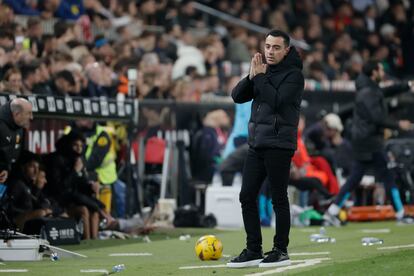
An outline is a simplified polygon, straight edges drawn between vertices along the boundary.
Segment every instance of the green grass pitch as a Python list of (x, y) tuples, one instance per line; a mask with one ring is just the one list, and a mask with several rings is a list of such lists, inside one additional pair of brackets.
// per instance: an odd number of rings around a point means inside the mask
[[(126, 270), (115, 275), (246, 275), (250, 274), (263, 275), (272, 275), (280, 271), (272, 268), (229, 269), (223, 266), (230, 257), (224, 257), (217, 261), (199, 261), (194, 252), (194, 244), (199, 237), (206, 234), (215, 234), (223, 243), (224, 250), (223, 254), (232, 256), (238, 254), (244, 247), (244, 230), (188, 229), (158, 230), (149, 236), (152, 242), (146, 243), (140, 239), (91, 241), (83, 242), (77, 246), (62, 247), (85, 255), (89, 258), (63, 259), (53, 262), (46, 258), (42, 261), (36, 262), (5, 262), (0, 266), (0, 270), (11, 269), (27, 269), (28, 273), (18, 273), (18, 275), (51, 275), (55, 276), (72, 275), (103, 275), (103, 273), (81, 273), (81, 269), (105, 269), (109, 271), (116, 264), (125, 264)], [(283, 271), (282, 274), (323, 275), (414, 275), (414, 225), (398, 225), (393, 221), (372, 223), (350, 223), (346, 226), (341, 228), (326, 227), (326, 234), (337, 239), (336, 243), (320, 244), (311, 243), (309, 239), (310, 234), (319, 232), (319, 227), (291, 228), (289, 251), (293, 262), (292, 269)], [(361, 246), (361, 237), (372, 236), (385, 240), (383, 245)], [(263, 228), (264, 250), (270, 250), (273, 233), (271, 228)], [(110, 257), (111, 253), (151, 253), (151, 256), (136, 256)], [(389, 229), (389, 233), (364, 233), (363, 229)], [(305, 252), (330, 252), (328, 254), (302, 256), (295, 254)], [(307, 259), (324, 259), (314, 265), (304, 266)], [(404, 248), (379, 250), (379, 247), (399, 246), (400, 245), (413, 245)], [(179, 269), (187, 266), (219, 266), (210, 268)], [(187, 241), (181, 241), (177, 238), (183, 234), (188, 234), (192, 237)]]

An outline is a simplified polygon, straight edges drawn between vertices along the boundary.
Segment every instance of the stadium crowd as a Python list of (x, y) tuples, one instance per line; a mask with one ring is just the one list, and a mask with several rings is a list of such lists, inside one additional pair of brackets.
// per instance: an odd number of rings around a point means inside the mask
[[(0, 6), (1, 17), (0, 48), (0, 91), (17, 94), (73, 95), (87, 97), (128, 97), (128, 68), (138, 69), (136, 84), (138, 98), (175, 99), (181, 101), (197, 101), (209, 94), (228, 95), (229, 88), (234, 82), (231, 77), (240, 75), (244, 70), (234, 68), (247, 61), (251, 55), (262, 48), (260, 43), (262, 35), (202, 13), (195, 8), (192, 1), (173, 1), (161, 0), (125, 1), (72, 0), (68, 1), (48, 0), (43, 1), (3, 0)], [(408, 61), (413, 59), (414, 38), (412, 34), (413, 18), (413, 6), (407, 1), (320, 1), (316, 0), (296, 1), (203, 1), (208, 5), (241, 19), (269, 28), (278, 28), (288, 32), (298, 43), (304, 62), (305, 77), (316, 81), (333, 80), (353, 80), (361, 70), (362, 64), (370, 58), (380, 60), (389, 75), (400, 78), (412, 74), (414, 65)], [(45, 22), (53, 23), (52, 31), (45, 31)]]
[[(194, 1), (152, 0), (49, 0), (37, 1), (15, 0), (0, 0), (0, 92), (18, 95), (39, 95), (92, 97), (154, 99), (170, 99), (178, 101), (195, 102), (206, 100), (211, 96), (228, 96), (242, 74), (247, 74), (251, 56), (262, 49), (263, 34), (205, 14), (196, 9)], [(410, 1), (376, 0), (331, 1), (311, 0), (296, 1), (238, 0), (199, 1), (199, 2), (235, 17), (266, 28), (277, 28), (289, 33), (303, 60), (305, 78), (319, 82), (336, 80), (353, 81), (361, 72), (363, 65), (372, 58), (380, 61), (389, 78), (410, 78), (414, 73), (414, 36), (412, 32), (414, 23), (414, 8)], [(40, 201), (40, 216), (65, 214), (74, 217), (80, 217), (90, 222), (83, 238), (97, 238), (99, 218), (105, 218), (113, 224), (119, 224), (96, 199), (98, 192), (96, 170), (100, 164), (90, 165), (94, 162), (83, 152), (76, 152), (76, 143), (85, 144), (85, 134), (73, 133), (60, 140), (68, 144), (59, 147), (57, 152), (45, 161), (51, 164), (43, 168), (42, 161), (29, 154), (22, 156), (19, 179), (33, 184), (32, 190)], [(217, 133), (216, 128), (230, 128), (229, 118), (223, 115), (211, 123), (214, 113), (204, 119), (204, 132), (209, 132), (219, 143), (212, 159), (220, 158), (228, 133)], [(65, 178), (70, 197), (61, 199), (56, 195), (63, 208), (55, 208), (54, 203), (41, 201), (39, 190), (52, 180), (57, 183)], [(341, 133), (343, 129), (342, 123), (335, 117), (322, 122), (327, 130), (338, 132), (324, 138), (333, 140), (332, 149), (342, 145)], [(326, 184), (333, 171), (325, 166), (314, 170), (324, 175), (316, 185), (325, 184), (320, 190), (327, 199), (338, 192), (338, 182), (334, 180), (333, 188)], [(98, 125), (93, 125), (90, 135), (98, 148), (109, 148), (109, 137), (106, 143), (99, 139)], [(292, 172), (292, 179), (300, 180), (312, 174), (300, 172), (300, 164), (304, 159), (310, 162), (307, 151), (304, 156), (298, 157), (297, 172)], [(14, 222), (22, 228), (27, 217), (18, 212), (16, 206)], [(203, 168), (213, 168), (207, 173), (210, 181), (215, 167), (215, 163)], [(130, 93), (130, 82), (135, 83), (136, 93)], [(129, 69), (136, 69), (136, 76), (129, 74)], [(59, 176), (50, 176), (54, 172), (62, 172)], [(336, 162), (328, 159), (333, 154), (325, 156), (331, 164)], [(105, 152), (100, 161), (107, 157)]]

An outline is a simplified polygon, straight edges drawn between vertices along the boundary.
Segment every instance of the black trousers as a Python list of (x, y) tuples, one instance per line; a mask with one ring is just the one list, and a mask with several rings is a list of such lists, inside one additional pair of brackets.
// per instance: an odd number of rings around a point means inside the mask
[(386, 190), (387, 194), (391, 196), (394, 204), (394, 209), (398, 212), (403, 208), (400, 197), (398, 192), (393, 192), (393, 190), (397, 191), (397, 187), (395, 183), (395, 176), (393, 172), (387, 167), (388, 159), (387, 154), (383, 151), (377, 151), (372, 154), (372, 160), (367, 161), (363, 161), (355, 160), (353, 163), (350, 175), (345, 184), (341, 188), (336, 198), (335, 203), (340, 207), (342, 207), (345, 201), (350, 195), (351, 191), (353, 191), (359, 184), (365, 173), (369, 168), (374, 169), (375, 174), (384, 185)]
[(240, 199), (245, 230), (247, 235), (247, 249), (254, 251), (262, 251), (262, 239), (260, 222), (257, 203), (258, 194), (265, 178), (268, 177), (271, 193), (273, 206), (276, 216), (276, 233), (274, 237), (273, 246), (285, 252), (289, 242), (290, 220), (290, 211), (287, 190), (289, 179), (291, 159), (294, 153), (294, 150), (280, 149), (259, 149), (249, 148), (244, 167), (243, 172), (242, 188), (240, 194)]

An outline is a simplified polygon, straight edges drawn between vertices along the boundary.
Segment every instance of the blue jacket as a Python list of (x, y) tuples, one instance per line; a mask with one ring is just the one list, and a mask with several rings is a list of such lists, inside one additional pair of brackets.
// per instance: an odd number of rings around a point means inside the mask
[(235, 113), (235, 118), (233, 128), (231, 133), (228, 139), (224, 150), (222, 154), (223, 159), (227, 157), (234, 151), (236, 147), (234, 139), (239, 137), (243, 137), (248, 138), (248, 123), (251, 113), (251, 109), (252, 101), (250, 101), (242, 104), (236, 104)]

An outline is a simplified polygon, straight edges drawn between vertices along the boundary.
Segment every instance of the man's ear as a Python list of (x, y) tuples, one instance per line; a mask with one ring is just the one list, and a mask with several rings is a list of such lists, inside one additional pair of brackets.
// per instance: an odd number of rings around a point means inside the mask
[(288, 54), (291, 48), (291, 46), (288, 46), (286, 49), (285, 57), (287, 54)]

